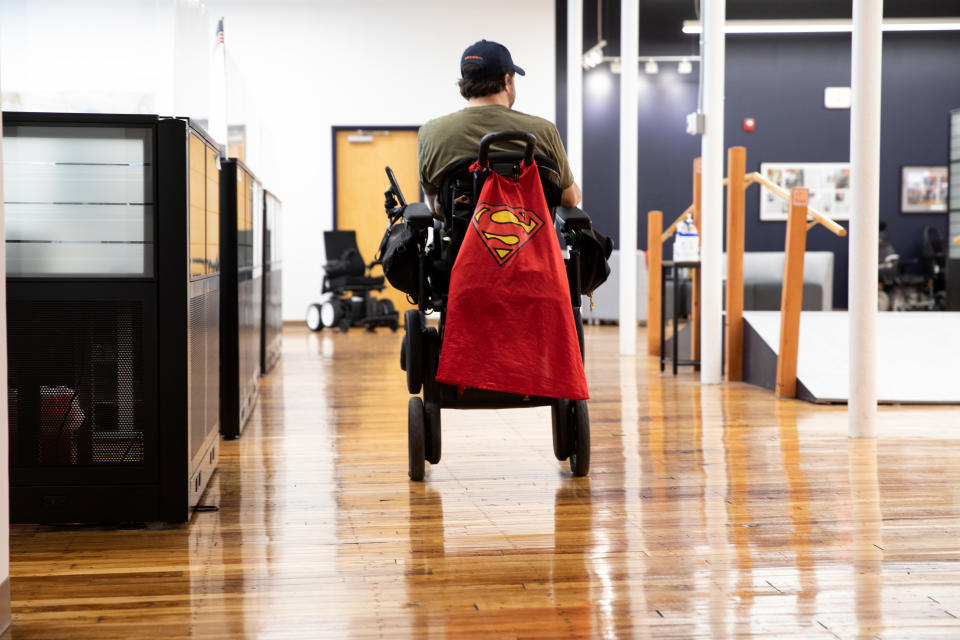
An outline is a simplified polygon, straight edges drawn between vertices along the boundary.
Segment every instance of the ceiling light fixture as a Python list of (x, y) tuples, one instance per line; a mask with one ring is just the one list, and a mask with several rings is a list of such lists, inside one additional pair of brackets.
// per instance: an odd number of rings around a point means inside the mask
[(594, 68), (604, 61), (603, 48), (608, 42), (602, 36), (603, 17), (602, 12), (603, 4), (603, 0), (597, 0), (597, 43), (583, 54), (582, 64), (584, 69), (588, 70)]
[[(725, 33), (730, 34), (839, 33), (852, 33), (852, 21), (841, 19), (812, 19), (810, 20), (728, 20), (725, 24)], [(883, 21), (883, 31), (951, 31), (960, 30), (960, 17), (949, 17), (947, 18), (890, 18)], [(700, 22), (687, 20), (683, 22), (682, 32), (686, 34), (700, 34), (702, 30)]]
[(679, 74), (688, 74), (692, 73), (692, 63), (688, 60), (684, 59), (679, 62), (677, 70)]
[(601, 63), (604, 58), (602, 48), (607, 44), (605, 40), (601, 40), (587, 51), (583, 55), (583, 60), (582, 64), (584, 69), (592, 69)]
[(654, 60), (647, 60), (644, 66), (644, 70), (646, 74), (650, 74), (651, 75), (659, 73), (659, 68), (658, 63)]

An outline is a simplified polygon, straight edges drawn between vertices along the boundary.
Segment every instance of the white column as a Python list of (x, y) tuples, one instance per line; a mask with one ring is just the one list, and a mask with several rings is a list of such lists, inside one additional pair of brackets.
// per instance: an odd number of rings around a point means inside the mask
[(583, 70), (582, 66), (583, 46), (583, 0), (568, 0), (567, 7), (567, 116), (567, 156), (575, 181), (582, 189), (583, 185), (582, 175), (583, 157)]
[[(8, 475), (9, 457), (8, 438), (9, 428), (7, 411), (0, 411), (0, 633), (4, 632), (11, 622), (9, 567), (9, 482)], [(3, 205), (4, 199), (3, 194), (2, 117), (0, 113), (0, 389), (8, 389), (7, 372), (7, 343), (5, 249), (5, 223)]]
[(880, 146), (881, 125), (882, 5), (881, 0), (853, 0), (851, 136), (851, 209), (849, 265), (849, 380), (848, 433), (850, 437), (875, 437), (877, 404), (876, 387), (876, 324), (877, 302)]
[(722, 380), (722, 338), (723, 334), (722, 295), (722, 272), (724, 191), (723, 185), (724, 165), (725, 5), (725, 0), (705, 0), (701, 5), (702, 35), (703, 40), (702, 79), (703, 108), (705, 115), (705, 130), (701, 140), (702, 176), (701, 254), (701, 384), (719, 384)]
[(621, 355), (635, 355), (637, 348), (637, 232), (638, 210), (638, 133), (639, 13), (638, 0), (621, 0), (621, 68), (620, 123), (620, 223), (619, 227), (620, 253), (619, 277), (620, 281), (619, 302), (619, 342)]

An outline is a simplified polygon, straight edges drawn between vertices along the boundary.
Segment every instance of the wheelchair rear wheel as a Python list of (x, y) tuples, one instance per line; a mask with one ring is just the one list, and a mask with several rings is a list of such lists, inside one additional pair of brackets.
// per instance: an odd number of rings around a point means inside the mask
[(425, 448), (426, 444), (425, 423), (425, 412), (422, 400), (418, 397), (413, 397), (409, 399), (408, 408), (408, 473), (411, 480), (416, 481), (423, 480), (425, 469)]
[(570, 416), (570, 427), (568, 431), (571, 437), (570, 460), (570, 469), (574, 476), (586, 476), (589, 470), (590, 460), (590, 434), (589, 415), (586, 400), (579, 400), (571, 403), (572, 409)]
[(570, 426), (571, 408), (570, 401), (566, 399), (555, 399), (551, 407), (553, 446), (556, 458), (561, 461), (566, 460), (570, 455)]

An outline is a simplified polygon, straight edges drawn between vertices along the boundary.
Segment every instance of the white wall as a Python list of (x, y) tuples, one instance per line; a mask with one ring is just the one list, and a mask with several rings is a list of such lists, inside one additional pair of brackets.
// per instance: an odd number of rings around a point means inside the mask
[(458, 3), (441, 0), (229, 0), (85, 0), (0, 0), (0, 49), (4, 79), (3, 105), (5, 109), (147, 113), (208, 118), (210, 63), (216, 20), (224, 16), (229, 121), (247, 123), (247, 162), (264, 183), (283, 200), (284, 318), (302, 319), (306, 306), (320, 297), (323, 229), (332, 228), (332, 125), (416, 125), (465, 105), (456, 88), (461, 50), (481, 37), (504, 43), (528, 75), (518, 79), (518, 109), (551, 119), (555, 118), (554, 3), (548, 0), (487, 0), (481, 3)]
[[(260, 165), (251, 167), (284, 202), (284, 318), (301, 320), (308, 304), (320, 298), (323, 230), (332, 227), (332, 125), (416, 125), (465, 105), (456, 88), (460, 55), (466, 46), (484, 37), (505, 44), (528, 75), (519, 79), (516, 109), (555, 119), (554, 6), (548, 0), (487, 0), (481, 3), (455, 3), (444, 0), (348, 0), (257, 2), (250, 0), (219, 0), (206, 3), (211, 17), (224, 16), (227, 51), (242, 66), (247, 84), (260, 88), (255, 93), (263, 126)], [(381, 209), (369, 213), (387, 222)]]

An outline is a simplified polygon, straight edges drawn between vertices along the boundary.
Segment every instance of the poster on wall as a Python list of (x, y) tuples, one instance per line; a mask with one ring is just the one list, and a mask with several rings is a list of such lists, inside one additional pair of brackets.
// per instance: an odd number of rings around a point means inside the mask
[[(761, 163), (760, 172), (764, 177), (786, 190), (795, 187), (807, 187), (809, 191), (809, 206), (830, 218), (837, 220), (849, 220), (850, 216), (849, 202), (850, 174), (850, 163)], [(766, 188), (761, 188), (760, 221), (787, 221), (790, 204)]]
[(938, 213), (947, 211), (948, 177), (948, 171), (946, 166), (903, 166), (902, 170), (901, 191), (901, 213)]

